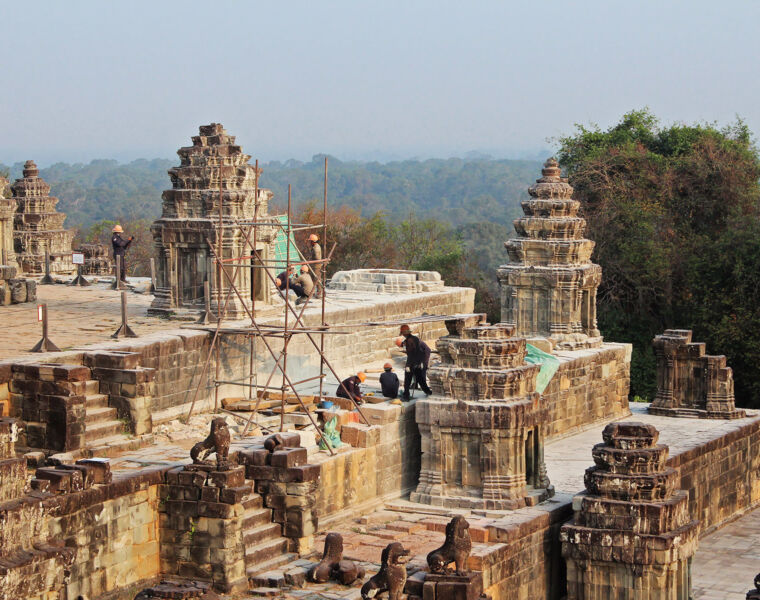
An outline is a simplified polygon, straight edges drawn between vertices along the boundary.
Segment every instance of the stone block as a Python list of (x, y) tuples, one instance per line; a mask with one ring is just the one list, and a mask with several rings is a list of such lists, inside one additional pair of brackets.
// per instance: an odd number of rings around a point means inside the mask
[(289, 468), (304, 465), (307, 461), (307, 450), (304, 448), (289, 448), (281, 450), (277, 450), (271, 454), (270, 463), (272, 467)]

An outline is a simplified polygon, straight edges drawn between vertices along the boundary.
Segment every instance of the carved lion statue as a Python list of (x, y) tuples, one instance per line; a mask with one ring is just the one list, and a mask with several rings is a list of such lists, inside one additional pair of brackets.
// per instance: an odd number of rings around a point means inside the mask
[(409, 550), (405, 550), (402, 544), (398, 542), (390, 543), (382, 552), (381, 559), (381, 567), (377, 574), (370, 578), (361, 588), (361, 595), (363, 600), (367, 600), (375, 597), (382, 592), (388, 591), (388, 600), (401, 600), (407, 577), (405, 562), (409, 559)]
[(325, 583), (331, 578), (338, 581), (344, 585), (350, 585), (358, 579), (363, 579), (365, 572), (363, 568), (348, 560), (343, 560), (343, 543), (342, 536), (337, 533), (328, 533), (325, 539), (324, 551), (322, 560), (309, 571), (308, 579), (317, 583)]
[(218, 417), (211, 420), (210, 432), (206, 439), (194, 445), (191, 450), (190, 455), (194, 464), (209, 464), (205, 459), (209, 454), (215, 452), (217, 467), (221, 467), (228, 463), (228, 459), (230, 444), (230, 433), (226, 422), (224, 418)]
[(457, 515), (447, 524), (445, 542), (441, 547), (428, 554), (427, 560), (431, 573), (443, 573), (451, 562), (455, 562), (457, 574), (462, 575), (466, 573), (466, 564), (472, 548), (471, 538), (468, 530), (470, 525), (463, 516)]

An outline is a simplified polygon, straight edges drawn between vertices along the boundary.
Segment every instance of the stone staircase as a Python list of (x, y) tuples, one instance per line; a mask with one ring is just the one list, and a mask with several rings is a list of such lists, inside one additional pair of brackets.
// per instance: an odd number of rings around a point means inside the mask
[(296, 559), (298, 554), (288, 552), (288, 539), (282, 536), (282, 526), (278, 523), (272, 522), (272, 510), (263, 506), (263, 499), (259, 494), (253, 493), (243, 503), (245, 510), (243, 518), (243, 535), (245, 550), (245, 566), (250, 588), (256, 588), (262, 586), (281, 587), (281, 583), (273, 580), (271, 571)]
[(136, 437), (132, 435), (127, 424), (123, 421), (118, 419), (117, 409), (108, 405), (108, 395), (99, 393), (99, 381), (90, 379), (86, 382), (85, 403), (85, 422), (86, 426), (85, 437), (87, 448), (85, 454), (103, 457), (113, 456), (120, 452), (133, 450), (152, 442), (152, 436), (142, 436)]

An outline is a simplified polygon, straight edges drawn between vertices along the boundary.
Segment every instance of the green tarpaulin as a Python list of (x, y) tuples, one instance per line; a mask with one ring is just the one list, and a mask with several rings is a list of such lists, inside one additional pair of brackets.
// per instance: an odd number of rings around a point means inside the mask
[[(286, 233), (280, 228), (275, 241), (275, 254), (274, 259), (277, 261), (274, 266), (276, 274), (285, 269), (286, 265), (287, 253)], [(290, 259), (291, 263), (300, 261), (300, 257), (291, 233), (290, 240)], [(283, 225), (287, 225), (287, 215), (276, 215), (273, 219), (280, 221)]]
[(555, 357), (545, 352), (530, 344), (527, 344), (527, 351), (525, 361), (532, 364), (539, 364), (541, 367), (537, 379), (537, 386), (536, 391), (542, 394), (559, 367), (559, 360)]

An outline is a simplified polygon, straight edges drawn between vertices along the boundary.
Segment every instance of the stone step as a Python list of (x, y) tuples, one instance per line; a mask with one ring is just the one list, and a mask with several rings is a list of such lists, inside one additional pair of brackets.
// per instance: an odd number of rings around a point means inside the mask
[(89, 405), (86, 409), (85, 421), (88, 429), (97, 423), (101, 423), (107, 421), (116, 421), (117, 413), (117, 409), (105, 406), (105, 407), (90, 408)]
[(268, 588), (266, 589), (276, 588), (280, 589), (285, 587), (286, 583), (284, 573), (282, 570), (270, 570), (248, 577), (249, 589), (255, 589)]
[(277, 523), (266, 523), (256, 527), (248, 528), (243, 531), (243, 538), (245, 547), (258, 546), (263, 542), (280, 538), (282, 533), (282, 526)]
[(85, 395), (87, 396), (99, 394), (99, 381), (95, 380), (89, 380), (85, 382), (86, 387), (85, 390)]
[(280, 553), (274, 557), (257, 565), (246, 568), (246, 575), (249, 581), (249, 588), (259, 587), (258, 585), (251, 583), (254, 581), (264, 573), (267, 573), (271, 571), (282, 571), (281, 567), (299, 558), (296, 553)]
[[(246, 572), (253, 575), (273, 568), (291, 560), (290, 556), (287, 552), (288, 542), (286, 538), (279, 537), (272, 540), (268, 540), (254, 546), (247, 546), (245, 549), (245, 556)], [(283, 562), (276, 562), (281, 559)]]
[(86, 395), (85, 402), (86, 410), (93, 408), (108, 407), (108, 395), (104, 394), (94, 393)]
[(252, 529), (264, 524), (268, 524), (272, 522), (272, 509), (262, 508), (261, 509), (248, 511), (244, 513), (242, 525), (244, 530)]
[(263, 507), (263, 499), (258, 493), (252, 493), (244, 499), (242, 503), (244, 510), (246, 511), (259, 509)]
[(124, 423), (117, 420), (111, 420), (107, 421), (94, 423), (93, 425), (87, 425), (85, 434), (85, 438), (87, 445), (100, 445), (103, 438), (106, 438), (120, 434), (124, 435)]
[(152, 434), (144, 434), (140, 436), (135, 436), (127, 435), (121, 434), (112, 436), (96, 440), (93, 444), (88, 446), (83, 452), (83, 456), (88, 457), (92, 457), (109, 458), (117, 456), (125, 452), (133, 451), (153, 444), (154, 439)]

